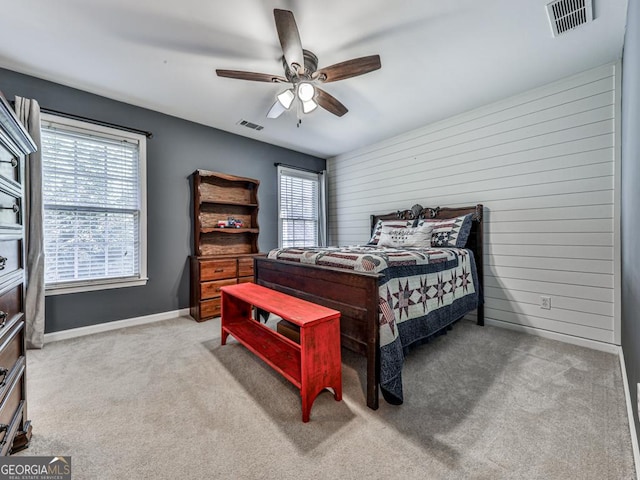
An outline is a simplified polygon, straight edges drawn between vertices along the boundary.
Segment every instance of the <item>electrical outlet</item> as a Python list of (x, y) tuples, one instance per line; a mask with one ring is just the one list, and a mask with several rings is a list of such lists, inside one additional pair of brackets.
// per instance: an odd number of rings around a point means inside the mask
[(550, 310), (551, 308), (551, 297), (547, 296), (541, 296), (540, 299), (540, 308)]

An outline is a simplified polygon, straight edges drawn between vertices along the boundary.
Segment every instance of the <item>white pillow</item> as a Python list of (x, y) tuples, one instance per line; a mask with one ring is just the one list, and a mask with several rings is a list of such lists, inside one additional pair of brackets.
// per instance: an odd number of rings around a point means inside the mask
[(378, 246), (383, 246), (399, 248), (410, 247), (431, 248), (432, 225), (424, 224), (418, 227), (395, 228), (391, 227), (383, 227), (378, 242)]
[(379, 240), (383, 227), (404, 228), (413, 226), (413, 220), (405, 220), (397, 219), (395, 220), (379, 220), (376, 224), (371, 238), (368, 244), (371, 245), (377, 245)]

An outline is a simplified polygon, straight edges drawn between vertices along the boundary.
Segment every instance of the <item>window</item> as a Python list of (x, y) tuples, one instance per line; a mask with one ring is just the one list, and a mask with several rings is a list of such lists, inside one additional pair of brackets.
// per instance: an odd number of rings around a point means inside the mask
[(45, 283), (48, 294), (68, 293), (146, 284), (146, 138), (142, 135), (55, 116), (42, 114), (43, 195), (44, 213)]
[(324, 175), (319, 173), (278, 166), (279, 196), (279, 243), (281, 247), (298, 247), (324, 245), (325, 240)]

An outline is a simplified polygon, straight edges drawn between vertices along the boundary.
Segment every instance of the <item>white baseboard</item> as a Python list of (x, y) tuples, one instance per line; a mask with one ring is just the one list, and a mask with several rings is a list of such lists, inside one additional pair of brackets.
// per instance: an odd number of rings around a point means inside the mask
[(178, 310), (170, 311), (138, 317), (109, 322), (49, 333), (44, 334), (44, 344), (48, 343), (108, 331), (134, 326), (146, 324), (189, 315), (189, 308), (185, 308)]
[(485, 324), (508, 329), (563, 342), (609, 353), (618, 354), (620, 348), (618, 345), (577, 337), (570, 335), (549, 331), (492, 319), (485, 318)]
[(636, 473), (636, 478), (640, 478), (639, 472), (640, 466), (640, 451), (633, 413), (632, 403), (625, 363), (623, 349), (619, 346), (619, 357), (625, 396), (632, 444)]

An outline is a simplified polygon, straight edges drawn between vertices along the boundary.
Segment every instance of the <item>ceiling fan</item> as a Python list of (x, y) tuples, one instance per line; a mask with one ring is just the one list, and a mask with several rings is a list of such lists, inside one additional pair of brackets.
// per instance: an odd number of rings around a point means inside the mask
[[(318, 86), (324, 83), (333, 82), (365, 74), (381, 68), (380, 55), (374, 55), (352, 59), (323, 68), (317, 70), (318, 58), (314, 53), (302, 48), (300, 37), (293, 13), (287, 10), (274, 9), (274, 15), (276, 27), (283, 54), (282, 61), (284, 69), (284, 77), (276, 75), (233, 70), (216, 70), (217, 76), (254, 81), (280, 83), (291, 83), (292, 87), (282, 92), (277, 96), (277, 100), (267, 114), (267, 118), (276, 118), (291, 107), (296, 97), (303, 113), (310, 113), (319, 106), (339, 117), (343, 116), (348, 110), (341, 102)], [(298, 114), (298, 125), (302, 122)]]

